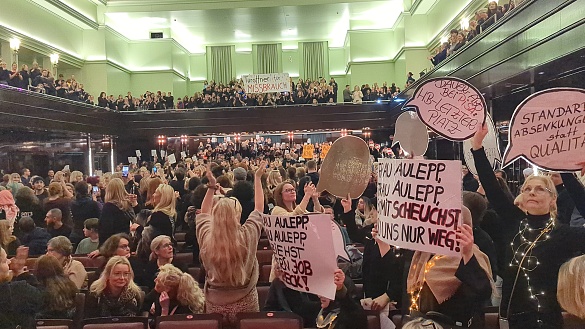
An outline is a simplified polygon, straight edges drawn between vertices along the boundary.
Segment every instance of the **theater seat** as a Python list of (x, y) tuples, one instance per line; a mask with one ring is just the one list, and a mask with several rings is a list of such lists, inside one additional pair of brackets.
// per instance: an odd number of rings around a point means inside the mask
[(257, 313), (240, 313), (236, 315), (237, 319), (237, 329), (273, 329), (275, 328), (280, 329), (303, 329), (303, 319), (299, 316), (293, 313), (285, 312), (259, 312)]
[(272, 254), (273, 254), (272, 250), (268, 249), (266, 250), (257, 250), (257, 256), (258, 262), (260, 266), (266, 264), (272, 264)]
[(187, 266), (189, 266), (193, 264), (193, 254), (191, 253), (183, 253), (179, 252), (174, 256), (175, 260), (176, 260)]
[(260, 265), (261, 267), (259, 278), (259, 282), (262, 283), (269, 283), (270, 274), (272, 266), (271, 265), (263, 264), (265, 265)]
[(356, 296), (360, 299), (362, 299), (364, 298), (363, 285), (362, 283), (359, 283), (355, 284), (355, 286), (356, 290), (355, 291)]
[(73, 329), (74, 327), (73, 322), (72, 320), (62, 319), (40, 319), (36, 321), (36, 328), (51, 329)]
[(186, 232), (175, 232), (175, 234), (174, 236), (176, 241), (179, 242), (185, 242)]
[(260, 250), (266, 249), (270, 249), (270, 244), (268, 239), (261, 239), (258, 241), (258, 245), (257, 249)]
[(156, 329), (188, 329), (192, 328), (203, 329), (222, 329), (222, 315), (218, 314), (195, 314), (193, 315), (175, 315), (160, 317), (156, 318)]
[(81, 324), (84, 317), (85, 299), (86, 295), (85, 294), (80, 292), (76, 294), (75, 300), (75, 304), (76, 310), (73, 316), (73, 321), (75, 328), (77, 328), (81, 327)]
[(367, 310), (369, 311), (365, 311), (367, 318), (368, 325), (368, 329), (381, 329), (380, 326), (380, 315), (379, 311), (375, 311)]
[(268, 297), (270, 287), (268, 286), (257, 286), (256, 288), (258, 293), (259, 307), (261, 311), (264, 307), (266, 303), (266, 301)]
[(82, 323), (84, 329), (148, 329), (148, 317), (104, 317), (102, 318), (93, 318), (85, 319)]
[(486, 313), (485, 316), (485, 328), (488, 329), (497, 329), (499, 328), (499, 324), (498, 313)]
[(201, 272), (201, 268), (197, 267), (190, 267), (188, 268), (188, 272), (195, 280), (195, 281), (199, 282), (199, 277)]

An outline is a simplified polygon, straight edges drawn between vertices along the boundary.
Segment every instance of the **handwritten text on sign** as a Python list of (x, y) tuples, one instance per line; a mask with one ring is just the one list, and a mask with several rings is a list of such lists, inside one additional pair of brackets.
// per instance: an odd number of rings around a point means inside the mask
[(532, 163), (545, 169), (561, 171), (575, 171), (581, 168), (579, 162), (585, 161), (585, 90), (573, 88), (555, 88), (542, 91), (528, 97), (517, 107), (512, 117), (509, 132), (509, 143), (504, 155), (504, 165), (507, 165), (519, 157), (523, 157)]
[(272, 73), (268, 74), (263, 74), (243, 75), (242, 77), (245, 93), (260, 93), (283, 92), (289, 92), (291, 88), (290, 81), (288, 73)]
[(484, 122), (486, 113), (486, 106), (484, 98), (478, 90), (466, 81), (460, 79), (449, 77), (431, 79), (426, 81), (416, 89), (412, 99), (407, 102), (403, 107), (415, 107), (422, 122), (437, 133), (450, 140), (462, 141), (472, 136)]
[(336, 288), (333, 282), (333, 273), (337, 267), (336, 256), (333, 245), (332, 232), (329, 215), (318, 214), (312, 215), (286, 216), (263, 216), (264, 227), (279, 267), (283, 273), (281, 279), (287, 287), (298, 291), (309, 292), (334, 300)]
[(455, 232), (460, 224), (461, 202), (461, 161), (403, 160), (381, 159), (378, 168), (378, 189), (377, 198), (379, 218), (378, 230), (380, 238), (389, 244), (404, 248), (446, 255), (459, 255), (459, 250)]

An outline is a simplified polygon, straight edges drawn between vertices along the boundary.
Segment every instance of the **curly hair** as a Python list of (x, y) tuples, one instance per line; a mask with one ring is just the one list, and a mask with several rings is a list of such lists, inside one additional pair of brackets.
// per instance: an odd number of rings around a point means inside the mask
[(174, 291), (176, 291), (176, 299), (181, 305), (188, 306), (193, 313), (203, 313), (205, 304), (203, 291), (200, 288), (192, 276), (187, 273), (185, 273), (171, 264), (167, 264), (160, 267), (157, 279), (160, 283)]

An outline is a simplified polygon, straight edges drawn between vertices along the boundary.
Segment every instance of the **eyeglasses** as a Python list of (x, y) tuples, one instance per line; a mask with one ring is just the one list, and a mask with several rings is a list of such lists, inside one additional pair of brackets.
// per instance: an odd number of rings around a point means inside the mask
[(129, 249), (130, 249), (130, 246), (127, 244), (123, 244), (125, 245), (120, 245), (119, 244), (118, 249), (124, 249), (122, 250)]
[(131, 277), (131, 273), (127, 272), (128, 273), (112, 273), (111, 276), (115, 278), (129, 278)]
[(546, 194), (544, 193), (548, 192), (551, 194), (553, 194), (553, 192), (549, 189), (548, 188), (537, 185), (538, 186), (532, 187), (528, 186), (524, 188), (523, 188), (521, 192), (524, 194), (529, 194), (532, 192), (534, 192), (534, 194), (541, 195)]
[(290, 189), (284, 189), (283, 192), (286, 193), (292, 193), (297, 191), (293, 188), (288, 188)]
[(157, 249), (169, 248), (170, 246), (171, 250), (173, 248), (173, 244), (171, 243), (165, 243), (167, 244), (160, 245)]

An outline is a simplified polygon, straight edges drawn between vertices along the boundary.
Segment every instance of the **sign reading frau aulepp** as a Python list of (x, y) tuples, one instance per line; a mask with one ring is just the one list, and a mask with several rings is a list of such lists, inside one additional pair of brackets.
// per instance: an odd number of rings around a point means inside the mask
[(461, 161), (380, 159), (378, 167), (377, 203), (378, 219), (378, 236), (388, 244), (408, 249), (444, 255), (458, 255), (460, 250), (455, 233), (461, 222), (462, 190)]
[(346, 198), (348, 194), (354, 199), (360, 197), (366, 188), (368, 184), (372, 171), (372, 167), (368, 145), (360, 138), (349, 135), (340, 138), (335, 141), (329, 150), (322, 164), (319, 181), (317, 188), (318, 192), (326, 191), (340, 198)]
[(284, 92), (290, 92), (291, 87), (289, 75), (288, 73), (271, 73), (267, 74), (261, 74), (243, 75), (242, 78), (244, 91), (247, 93), (261, 93)]
[[(492, 120), (488, 113), (486, 120), (486, 124), (488, 128), (488, 133), (484, 139), (482, 143), (484, 150), (489, 161), (494, 169), (497, 163), (501, 163), (502, 159), (499, 147), (498, 133)], [(470, 172), (477, 175), (477, 172), (473, 156), (471, 149), (472, 149), (471, 139), (463, 141), (463, 151), (465, 162)]]
[(477, 130), (485, 121), (487, 107), (484, 99), (480, 91), (466, 81), (457, 78), (449, 77), (429, 79), (417, 87), (412, 98), (408, 102), (403, 105), (403, 108), (415, 108), (422, 122), (435, 132), (440, 135), (450, 140), (458, 141), (462, 141), (472, 137)]
[(278, 266), (283, 273), (280, 279), (288, 287), (295, 290), (319, 295), (334, 300), (336, 289), (333, 279), (334, 272), (337, 267), (337, 257), (334, 247), (332, 235), (331, 218), (326, 214), (306, 214), (308, 215), (287, 216), (263, 215), (264, 229), (269, 240)]
[(393, 146), (399, 142), (401, 148), (408, 153), (415, 156), (420, 156), (424, 155), (428, 147), (428, 141), (429, 137), (427, 129), (424, 123), (422, 123), (416, 113), (412, 111), (405, 111), (400, 115), (396, 121), (395, 129), (395, 133), (392, 145)]
[(585, 90), (574, 88), (555, 88), (542, 91), (529, 96), (516, 108), (510, 121), (509, 136), (509, 143), (504, 154), (503, 166), (506, 166), (521, 157), (541, 168), (557, 171), (575, 171), (581, 169), (579, 162), (585, 161)]

